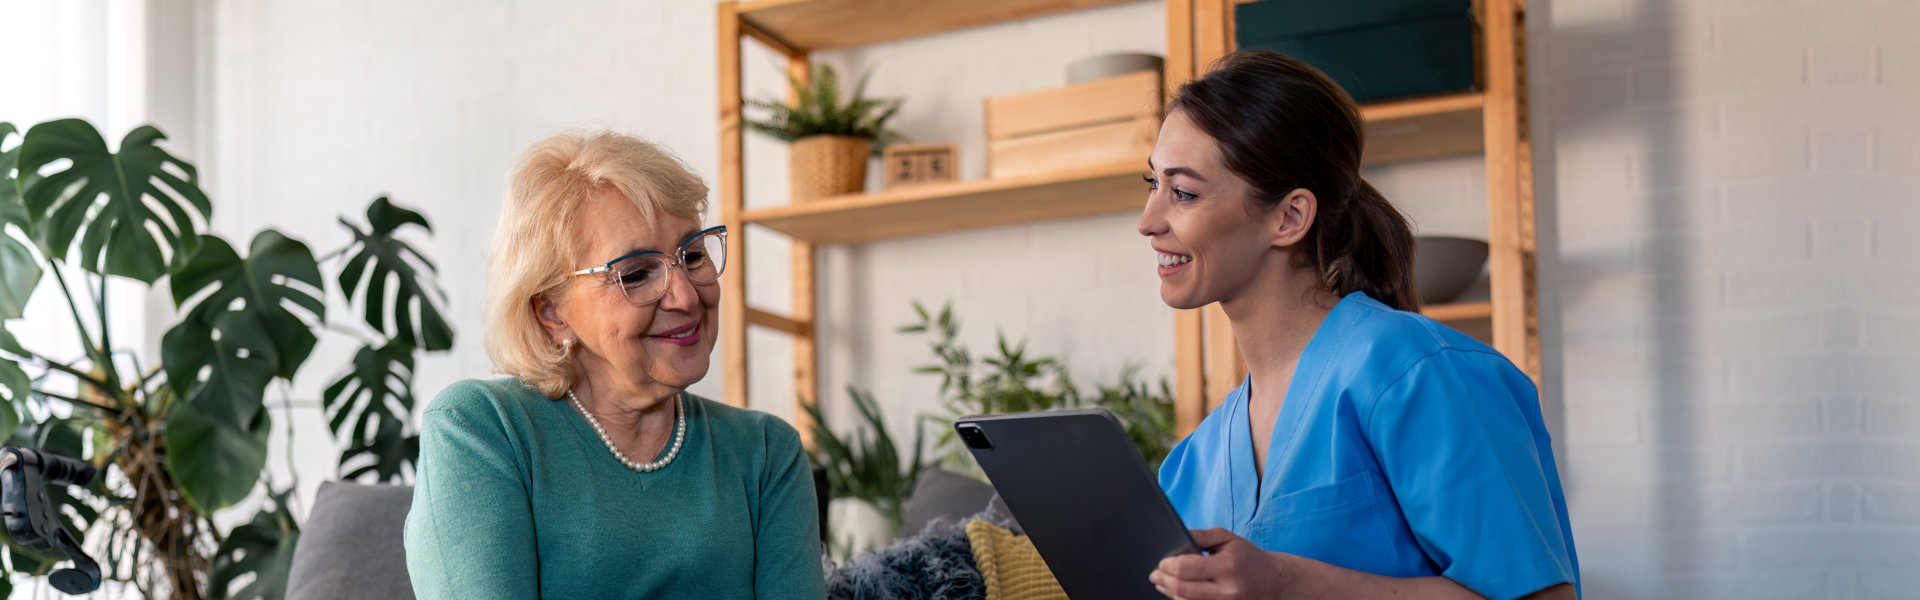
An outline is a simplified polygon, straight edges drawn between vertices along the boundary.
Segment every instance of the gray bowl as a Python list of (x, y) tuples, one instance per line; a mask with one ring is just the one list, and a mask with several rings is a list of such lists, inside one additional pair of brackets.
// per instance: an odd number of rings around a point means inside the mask
[(1416, 240), (1414, 271), (1419, 300), (1422, 305), (1435, 305), (1448, 303), (1458, 298), (1479, 276), (1488, 258), (1489, 247), (1486, 241), (1474, 239), (1442, 236), (1418, 236)]
[(1068, 84), (1072, 85), (1114, 77), (1140, 71), (1161, 71), (1164, 61), (1162, 57), (1156, 55), (1133, 53), (1115, 53), (1095, 56), (1072, 63), (1068, 69)]

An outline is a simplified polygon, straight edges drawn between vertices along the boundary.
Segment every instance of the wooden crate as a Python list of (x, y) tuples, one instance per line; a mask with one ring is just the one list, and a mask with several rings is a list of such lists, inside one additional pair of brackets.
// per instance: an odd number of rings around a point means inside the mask
[(1145, 71), (1066, 87), (989, 99), (985, 102), (988, 149), (988, 177), (1008, 177), (1135, 160), (1144, 162), (1155, 141), (1163, 105), (1160, 73)]
[(1047, 173), (1068, 169), (1132, 161), (1138, 162), (1142, 171), (1157, 139), (1160, 122), (1158, 116), (1140, 116), (1124, 121), (1086, 126), (1021, 137), (990, 141), (988, 151), (988, 178), (998, 178)]

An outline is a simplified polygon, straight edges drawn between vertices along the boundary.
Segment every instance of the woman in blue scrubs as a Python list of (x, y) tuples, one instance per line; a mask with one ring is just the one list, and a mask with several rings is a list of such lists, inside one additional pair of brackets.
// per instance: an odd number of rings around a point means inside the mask
[(1167, 458), (1160, 471), (1161, 485), (1206, 553), (1168, 558), (1149, 577), (1163, 593), (1176, 598), (1573, 598), (1578, 596), (1578, 565), (1561, 487), (1533, 382), (1495, 350), (1418, 314), (1411, 272), (1413, 240), (1408, 221), (1359, 175), (1362, 126), (1352, 100), (1320, 72), (1296, 60), (1268, 52), (1242, 51), (1224, 58), (1210, 74), (1183, 85), (1173, 99), (1149, 164), (1149, 198), (1138, 225), (1157, 253), (1162, 301), (1185, 310), (1220, 302), (1251, 373)]

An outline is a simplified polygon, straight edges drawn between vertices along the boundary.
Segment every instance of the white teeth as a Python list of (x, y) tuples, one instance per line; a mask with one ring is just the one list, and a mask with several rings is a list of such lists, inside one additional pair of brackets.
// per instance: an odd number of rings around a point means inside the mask
[(1157, 258), (1159, 266), (1168, 267), (1191, 262), (1192, 256), (1163, 253), (1157, 253)]
[(676, 339), (682, 339), (690, 337), (697, 332), (697, 328), (693, 328), (679, 334), (665, 335), (660, 337), (664, 337)]

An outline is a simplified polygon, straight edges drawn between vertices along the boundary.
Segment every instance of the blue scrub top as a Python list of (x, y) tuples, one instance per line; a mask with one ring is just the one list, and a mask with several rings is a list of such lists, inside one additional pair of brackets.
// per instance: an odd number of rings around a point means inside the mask
[(1255, 472), (1248, 412), (1250, 377), (1171, 452), (1160, 469), (1160, 484), (1189, 528), (1225, 528), (1268, 551), (1291, 553), (1350, 569), (1396, 577), (1443, 575), (1493, 600), (1517, 598), (1563, 582), (1578, 584), (1578, 565), (1561, 486), (1533, 381), (1493, 349), (1421, 315), (1394, 310), (1357, 291), (1337, 303), (1301, 355), (1275, 425), (1263, 477)]

